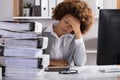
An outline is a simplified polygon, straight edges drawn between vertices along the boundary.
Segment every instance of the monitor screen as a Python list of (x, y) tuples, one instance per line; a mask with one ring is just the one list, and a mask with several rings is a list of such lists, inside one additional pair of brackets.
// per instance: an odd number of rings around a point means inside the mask
[(120, 10), (118, 9), (101, 9), (99, 15), (99, 23), (98, 34), (98, 38), (97, 53), (97, 65), (109, 65), (120, 64)]

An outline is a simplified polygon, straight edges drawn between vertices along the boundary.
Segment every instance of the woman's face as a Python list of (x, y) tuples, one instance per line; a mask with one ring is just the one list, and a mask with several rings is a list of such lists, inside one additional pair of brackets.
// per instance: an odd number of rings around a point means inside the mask
[(60, 32), (64, 35), (69, 33), (73, 31), (73, 28), (69, 21), (69, 16), (67, 15), (63, 17), (60, 22), (59, 25)]

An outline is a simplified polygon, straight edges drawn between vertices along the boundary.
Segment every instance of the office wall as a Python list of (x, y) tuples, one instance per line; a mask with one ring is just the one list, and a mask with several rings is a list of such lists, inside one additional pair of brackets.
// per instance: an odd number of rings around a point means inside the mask
[(103, 0), (104, 9), (116, 9), (117, 7), (117, 0)]
[(13, 16), (13, 0), (1, 0), (0, 3), (0, 21), (5, 20), (12, 20)]
[[(98, 27), (98, 19), (96, 19), (98, 18), (94, 19), (94, 23), (90, 31), (85, 35), (84, 36), (85, 44), (87, 49), (89, 49), (93, 50), (97, 49), (97, 41)], [(13, 20), (13, 0), (1, 0), (0, 5), (0, 21), (5, 20)], [(117, 0), (103, 0), (104, 5), (103, 3), (105, 9), (115, 9), (116, 8), (116, 4)], [(92, 64), (96, 64), (96, 53), (87, 53), (87, 63), (85, 64), (89, 65)], [(51, 22), (52, 24), (52, 20), (48, 19), (46, 20), (35, 20), (41, 22), (43, 25), (43, 27), (47, 27)], [(1, 63), (1, 59), (0, 61)]]

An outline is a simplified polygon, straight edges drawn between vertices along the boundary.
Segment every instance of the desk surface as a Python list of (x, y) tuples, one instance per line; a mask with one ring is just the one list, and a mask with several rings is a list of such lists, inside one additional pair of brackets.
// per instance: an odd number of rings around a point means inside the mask
[(105, 69), (111, 69), (115, 68), (113, 69), (119, 68), (120, 70), (120, 66), (114, 66), (116, 65), (112, 66), (114, 65), (108, 66), (96, 66), (92, 65), (94, 66), (86, 66), (78, 67), (74, 67), (72, 68), (78, 70), (79, 73), (77, 74), (60, 74), (57, 72), (44, 72), (40, 75), (42, 76), (37, 79), (28, 79), (18, 78), (17, 79), (15, 78), (5, 77), (1, 80), (120, 80), (120, 72), (108, 72), (110, 73), (101, 72), (98, 70)]

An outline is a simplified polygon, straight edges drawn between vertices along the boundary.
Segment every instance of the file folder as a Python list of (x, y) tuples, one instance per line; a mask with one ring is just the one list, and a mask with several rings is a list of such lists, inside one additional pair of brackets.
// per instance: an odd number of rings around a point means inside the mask
[(0, 46), (4, 46), (14, 48), (28, 49), (32, 50), (43, 49), (47, 48), (48, 42), (48, 38), (46, 37), (35, 37), (31, 38), (27, 37), (29, 38), (19, 38), (21, 39), (18, 38), (14, 39), (16, 38), (11, 38), (5, 39), (5, 40), (4, 44), (0, 44)]
[(0, 56), (3, 56), (4, 48), (4, 46), (0, 46)]
[[(16, 21), (2, 21), (4, 22), (0, 22), (0, 30), (2, 30), (10, 32), (26, 32), (33, 31), (38, 33), (42, 33), (42, 24), (41, 23), (36, 21), (34, 22), (30, 22)], [(38, 14), (40, 13), (40, 14), (41, 16), (41, 11), (41, 10), (39, 10), (40, 12), (39, 11), (37, 14), (37, 12), (33, 15), (37, 15), (35, 16), (40, 15)], [(37, 5), (37, 7), (38, 7), (38, 6)]]
[(36, 22), (35, 23), (35, 28), (34, 32), (40, 34), (41, 36), (42, 30), (42, 23)]
[(42, 69), (43, 68), (42, 61), (44, 59), (40, 58), (33, 58), (19, 57), (5, 57), (4, 56), (5, 66), (10, 67), (14, 66), (18, 67), (29, 68), (38, 68)]
[[(8, 56), (13, 56), (11, 57), (15, 56), (20, 57), (24, 57), (37, 58), (42, 57), (43, 50), (42, 49), (34, 50), (27, 49), (15, 48), (3, 46), (0, 46), (4, 48), (5, 49), (1, 51), (1, 55)], [(4, 54), (3, 52), (4, 50)]]
[(48, 0), (41, 0), (41, 16), (44, 17), (48, 17)]
[(0, 30), (12, 31), (16, 31), (20, 32), (25, 31), (34, 31), (34, 22), (22, 22), (8, 21), (3, 21), (5, 22), (0, 22)]
[(41, 16), (41, 0), (35, 0), (35, 4), (32, 8), (32, 16)]
[(55, 7), (57, 3), (57, 1), (55, 0), (49, 0), (49, 17), (53, 16), (52, 15), (53, 10)]
[[(30, 68), (16, 67), (5, 67), (4, 70), (4, 76), (8, 76), (5, 78), (9, 77), (9, 79), (8, 80), (29, 80), (33, 79), (33, 80), (39, 77), (39, 75), (40, 77), (43, 72), (43, 69), (34, 68)], [(12, 79), (10, 79), (10, 78), (11, 78)]]
[(41, 0), (35, 0), (35, 6), (40, 6), (41, 2)]
[(41, 16), (41, 6), (39, 5), (37, 6), (33, 6), (32, 9), (32, 16)]

